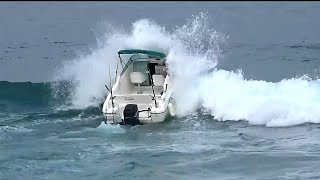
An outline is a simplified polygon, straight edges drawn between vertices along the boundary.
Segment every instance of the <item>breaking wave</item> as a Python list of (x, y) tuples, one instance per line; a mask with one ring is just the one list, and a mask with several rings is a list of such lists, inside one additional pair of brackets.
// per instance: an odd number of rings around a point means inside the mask
[(108, 67), (111, 66), (111, 74), (115, 74), (115, 67), (118, 59), (117, 52), (122, 49), (147, 49), (166, 52), (169, 71), (174, 77), (174, 98), (177, 103), (177, 116), (186, 116), (200, 108), (204, 109), (218, 120), (245, 120), (252, 124), (271, 126), (286, 126), (310, 122), (316, 123), (320, 122), (320, 85), (318, 80), (313, 80), (305, 76), (298, 78), (284, 79), (279, 82), (270, 82), (245, 79), (241, 70), (234, 71), (227, 71), (216, 68), (221, 56), (221, 44), (226, 43), (228, 36), (215, 30), (212, 25), (209, 15), (205, 13), (200, 13), (187, 20), (186, 24), (171, 31), (167, 30), (150, 19), (144, 19), (134, 22), (130, 33), (108, 24), (105, 35), (97, 40), (98, 48), (87, 55), (81, 55), (76, 59), (66, 62), (55, 75), (55, 80), (69, 81), (73, 84), (70, 99), (72, 107), (83, 108), (90, 106), (96, 106), (103, 101), (108, 92), (103, 85), (109, 84)]

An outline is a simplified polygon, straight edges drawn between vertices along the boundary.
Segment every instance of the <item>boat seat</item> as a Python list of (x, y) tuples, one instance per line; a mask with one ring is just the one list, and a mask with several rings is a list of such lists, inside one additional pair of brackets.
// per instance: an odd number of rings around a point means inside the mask
[(132, 83), (136, 83), (138, 84), (142, 83), (147, 80), (147, 75), (145, 73), (139, 72), (131, 72), (130, 75), (130, 79)]
[(146, 81), (147, 79), (148, 78), (146, 73), (138, 72), (131, 72), (130, 75), (130, 79), (132, 83), (138, 84), (138, 92), (136, 93), (140, 94), (142, 93), (140, 88), (140, 84)]
[(152, 75), (154, 86), (163, 86), (165, 79), (163, 75), (158, 75), (154, 74)]

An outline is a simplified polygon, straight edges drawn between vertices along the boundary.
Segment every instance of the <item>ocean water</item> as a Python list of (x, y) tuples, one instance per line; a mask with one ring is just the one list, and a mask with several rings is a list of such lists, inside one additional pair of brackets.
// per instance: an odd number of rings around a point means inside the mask
[[(320, 2), (0, 2), (0, 179), (165, 179), (221, 179), (225, 180), (256, 179), (320, 179), (320, 124), (320, 82), (318, 77), (320, 50)], [(174, 98), (177, 104), (177, 117), (168, 119), (165, 123), (139, 126), (112, 126), (104, 124), (100, 106), (107, 94), (104, 85), (110, 83), (108, 69), (114, 74), (114, 66), (117, 61), (117, 51), (126, 48), (135, 48), (159, 50), (168, 54), (167, 63), (170, 71), (175, 77), (175, 89)]]

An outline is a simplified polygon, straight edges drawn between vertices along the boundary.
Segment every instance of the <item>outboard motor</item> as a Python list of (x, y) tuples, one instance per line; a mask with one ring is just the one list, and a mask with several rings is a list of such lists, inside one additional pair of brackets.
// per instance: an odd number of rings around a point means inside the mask
[(124, 112), (124, 124), (128, 124), (134, 126), (134, 125), (138, 125), (140, 124), (139, 117), (138, 108), (137, 104), (127, 104), (124, 109), (123, 114)]

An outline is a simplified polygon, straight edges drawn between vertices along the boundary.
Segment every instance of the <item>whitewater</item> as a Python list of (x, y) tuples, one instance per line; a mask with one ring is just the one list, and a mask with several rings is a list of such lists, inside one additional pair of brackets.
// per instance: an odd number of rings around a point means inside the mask
[[(115, 67), (117, 60), (117, 52), (122, 49), (148, 49), (165, 52), (167, 56), (168, 71), (174, 76), (175, 91), (174, 96), (177, 106), (177, 113), (178, 117), (188, 116), (201, 108), (205, 112), (213, 116), (216, 121), (233, 121), (244, 120), (253, 125), (278, 126), (288, 126), (306, 123), (320, 123), (320, 88), (319, 80), (310, 78), (307, 74), (300, 77), (294, 77), (290, 79), (284, 79), (278, 82), (269, 82), (262, 80), (245, 79), (243, 70), (228, 71), (216, 68), (223, 54), (220, 46), (227, 44), (229, 36), (215, 30), (207, 13), (200, 13), (187, 20), (186, 24), (176, 28), (171, 32), (150, 19), (142, 19), (132, 23), (132, 30), (128, 32), (107, 23), (104, 36), (97, 38), (98, 48), (93, 50), (88, 54), (79, 54), (78, 58), (63, 64), (62, 68), (57, 70), (54, 81), (71, 81), (72, 85), (71, 108), (85, 108), (91, 106), (98, 106), (104, 99), (107, 92), (103, 85), (109, 83), (108, 67)], [(115, 68), (112, 68), (111, 74), (115, 74)]]

